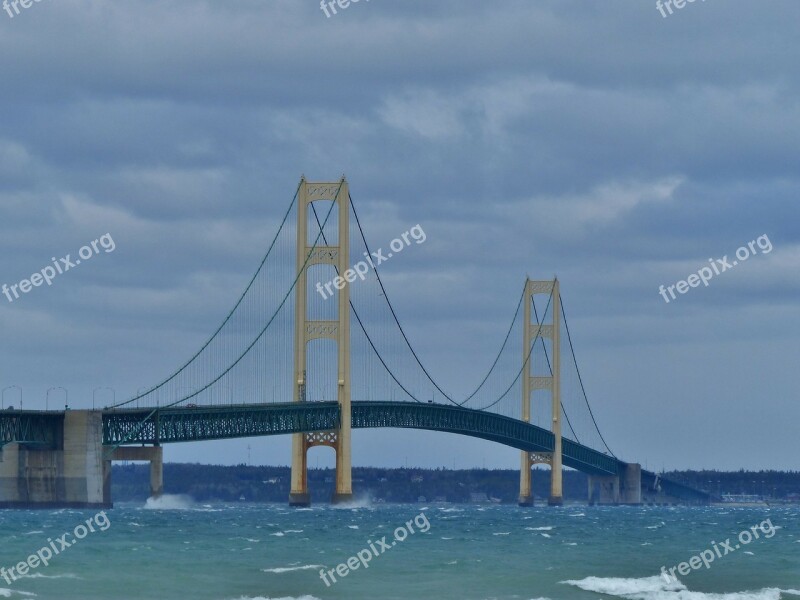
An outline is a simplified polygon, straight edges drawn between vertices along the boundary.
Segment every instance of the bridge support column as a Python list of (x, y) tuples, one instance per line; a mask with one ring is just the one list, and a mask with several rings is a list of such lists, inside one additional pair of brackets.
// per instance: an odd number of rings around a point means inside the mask
[(593, 475), (588, 476), (589, 496), (589, 505), (616, 505), (620, 503), (620, 476), (612, 475), (605, 476)]
[[(293, 506), (309, 506), (310, 500), (307, 478), (307, 451), (314, 445), (329, 445), (336, 450), (336, 486), (332, 499), (335, 504), (352, 500), (351, 449), (350, 315), (349, 282), (356, 280), (349, 264), (349, 216), (350, 206), (348, 185), (344, 177), (338, 182), (308, 182), (302, 177), (298, 194), (297, 227), (297, 265), (298, 277), (295, 293), (295, 347), (294, 370), (295, 375), (294, 402), (305, 402), (307, 379), (307, 344), (314, 339), (331, 339), (337, 342), (337, 396), (340, 413), (339, 423), (331, 438), (320, 442), (303, 434), (293, 434), (292, 471), (289, 504)], [(338, 314), (336, 320), (316, 320), (308, 318), (307, 300), (308, 288), (308, 269), (317, 264), (329, 265), (334, 268), (332, 282), (337, 291)], [(310, 241), (308, 233), (308, 205), (316, 201), (333, 201), (338, 212), (338, 239), (336, 244), (329, 244), (325, 232), (318, 237), (318, 230), (314, 230)], [(321, 282), (317, 282), (316, 287), (319, 291)], [(333, 302), (332, 296), (327, 301)]]
[(105, 508), (112, 506), (107, 483), (110, 471), (109, 463), (103, 456), (103, 436), (102, 413), (98, 411), (74, 410), (65, 412), (63, 424), (51, 448), (14, 443), (3, 446), (0, 464), (0, 508), (44, 507)]
[(163, 447), (159, 446), (140, 447), (136, 446), (121, 446), (108, 451), (109, 461), (146, 461), (150, 463), (150, 497), (157, 498), (163, 495)]
[(305, 442), (305, 434), (293, 434), (292, 439), (292, 458), (291, 481), (289, 500), (289, 506), (304, 507), (310, 506), (310, 494), (308, 493), (307, 472), (307, 446)]
[(626, 464), (624, 468), (619, 475), (610, 475), (606, 476), (590, 475), (588, 479), (589, 490), (588, 495), (589, 504), (612, 505), (638, 505), (642, 503), (642, 475), (641, 464)]
[(521, 453), (520, 478), (520, 494), (518, 500), (518, 505), (522, 507), (529, 507), (534, 505), (534, 498), (531, 487), (531, 473), (532, 463), (530, 459), (530, 453), (523, 451)]
[(154, 448), (154, 455), (150, 462), (150, 489), (151, 497), (157, 498), (163, 496), (163, 448), (159, 446)]
[(625, 472), (621, 475), (620, 490), (620, 503), (628, 505), (638, 505), (642, 504), (642, 470), (640, 464), (632, 463), (626, 465)]
[[(552, 506), (560, 506), (563, 502), (562, 453), (560, 383), (560, 333), (561, 309), (559, 283), (557, 279), (550, 281), (536, 281), (528, 279), (525, 286), (524, 298), (522, 402), (522, 420), (530, 423), (532, 394), (535, 390), (549, 390), (551, 394), (552, 431), (554, 436), (553, 452), (548, 454), (546, 459), (532, 461), (531, 455), (523, 450), (521, 458), (520, 493), (518, 502), (520, 506), (529, 506), (533, 504), (531, 492), (531, 476), (530, 469), (534, 462), (545, 462), (551, 466), (551, 483), (548, 504)], [(549, 338), (552, 342), (552, 350), (550, 358), (551, 374), (546, 376), (534, 376), (532, 366), (533, 347), (541, 339)], [(533, 322), (532, 317), (532, 308), (533, 296), (539, 294), (547, 294), (550, 298), (549, 304), (552, 316), (552, 323), (548, 324)]]

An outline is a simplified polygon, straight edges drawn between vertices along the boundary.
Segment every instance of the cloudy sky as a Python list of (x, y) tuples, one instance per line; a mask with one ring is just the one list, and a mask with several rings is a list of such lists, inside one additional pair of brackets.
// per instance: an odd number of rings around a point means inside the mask
[[(21, 385), (24, 407), (43, 408), (48, 387), (63, 386), (73, 408), (90, 408), (94, 388), (111, 385), (120, 399), (160, 380), (193, 353), (223, 318), (259, 262), (301, 174), (320, 181), (346, 175), (375, 247), (416, 223), (423, 224), (429, 240), (383, 266), (389, 290), (416, 346), (446, 384), (462, 381), (492, 359), (525, 278), (559, 276), (587, 390), (606, 438), (619, 457), (655, 468), (797, 468), (800, 229), (800, 73), (797, 1), (716, 0), (688, 4), (664, 18), (651, 0), (577, 1), (363, 0), (327, 18), (316, 0), (157, 1), (147, 0), (44, 0), (12, 16), (0, 11), (0, 284), (12, 285), (108, 231), (117, 246), (11, 302), (0, 295), (0, 386)], [(518, 451), (466, 438), (420, 431), (356, 431), (354, 465), (518, 466)], [(167, 461), (244, 462), (250, 444), (254, 464), (289, 464), (290, 439), (282, 437), (167, 446)], [(666, 304), (658, 289), (673, 284), (765, 234), (773, 251), (761, 252)], [(309, 464), (331, 464), (330, 450), (315, 449)], [(5, 404), (19, 404), (17, 388), (4, 391)], [(64, 401), (58, 389), (50, 393), (51, 406)]]

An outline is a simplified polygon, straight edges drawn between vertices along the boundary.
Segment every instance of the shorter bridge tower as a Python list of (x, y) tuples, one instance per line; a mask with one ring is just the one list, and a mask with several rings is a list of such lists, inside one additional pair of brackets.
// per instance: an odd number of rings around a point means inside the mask
[[(314, 339), (325, 338), (337, 341), (337, 397), (340, 409), (340, 421), (337, 428), (330, 431), (293, 434), (291, 482), (289, 502), (291, 506), (310, 506), (307, 476), (307, 452), (312, 447), (321, 445), (332, 447), (336, 453), (336, 487), (332, 500), (335, 504), (352, 500), (351, 447), (350, 307), (349, 285), (336, 286), (338, 298), (338, 314), (336, 320), (314, 320), (308, 318), (307, 298), (308, 288), (308, 270), (312, 265), (322, 264), (333, 265), (337, 283), (349, 268), (349, 212), (350, 208), (348, 184), (344, 177), (338, 182), (307, 182), (303, 176), (298, 192), (297, 229), (297, 268), (299, 275), (295, 290), (296, 297), (295, 312), (294, 402), (305, 402), (307, 378), (307, 345)], [(328, 245), (322, 235), (317, 238), (316, 245), (308, 239), (308, 207), (314, 201), (333, 201), (338, 212), (338, 239), (336, 245)]]
[[(519, 506), (532, 506), (534, 500), (531, 490), (531, 469), (534, 464), (549, 464), (551, 468), (551, 484), (548, 505), (561, 505), (563, 501), (562, 482), (562, 445), (561, 422), (560, 381), (560, 330), (561, 312), (559, 283), (556, 277), (554, 280), (526, 280), (524, 295), (522, 398), (522, 421), (531, 422), (531, 395), (536, 390), (550, 390), (552, 402), (552, 430), (554, 437), (554, 451), (550, 453), (534, 453), (522, 451), (521, 456), (520, 489)], [(534, 376), (532, 372), (533, 343), (539, 337), (552, 340), (551, 376)], [(552, 320), (550, 324), (539, 324), (532, 321), (531, 309), (534, 295), (546, 295), (550, 297)]]

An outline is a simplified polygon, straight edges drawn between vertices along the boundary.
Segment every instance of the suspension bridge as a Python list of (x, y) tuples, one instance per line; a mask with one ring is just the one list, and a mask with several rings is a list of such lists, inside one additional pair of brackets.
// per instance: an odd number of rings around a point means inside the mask
[[(284, 434), (292, 437), (291, 506), (307, 506), (310, 502), (307, 478), (307, 452), (315, 446), (330, 446), (336, 453), (335, 503), (352, 500), (351, 439), (352, 429), (392, 427), (453, 433), (496, 442), (520, 450), (520, 506), (532, 506), (531, 469), (539, 463), (550, 467), (549, 505), (562, 504), (562, 468), (569, 467), (589, 474), (588, 501), (602, 504), (707, 503), (710, 495), (662, 477), (616, 457), (604, 440), (583, 385), (558, 280), (525, 280), (510, 325), (497, 334), (498, 351), (471, 390), (446, 390), (413, 343), (395, 308), (378, 267), (381, 250), (369, 246), (345, 177), (335, 182), (309, 182), (303, 177), (281, 218), (276, 220), (267, 252), (230, 311), (200, 348), (168, 375), (128, 399), (99, 410), (32, 411), (4, 410), (0, 415), (0, 506), (109, 506), (112, 460), (145, 460), (151, 463), (151, 494), (163, 492), (163, 444)], [(316, 292), (324, 281), (335, 293), (328, 297)], [(447, 320), (431, 327), (453, 327)]]

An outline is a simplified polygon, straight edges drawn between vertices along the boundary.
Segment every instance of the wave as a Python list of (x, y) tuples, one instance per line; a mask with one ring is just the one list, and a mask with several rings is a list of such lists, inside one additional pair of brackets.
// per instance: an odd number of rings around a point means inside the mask
[(525, 527), (525, 530), (536, 531), (550, 531), (555, 528), (553, 527), (555, 526), (544, 526), (540, 527)]
[(335, 510), (360, 509), (365, 508), (372, 509), (373, 507), (371, 500), (368, 498), (359, 498), (344, 503), (336, 504), (332, 504), (328, 507)]
[(33, 573), (20, 576), (18, 574), (18, 578), (30, 578), (35, 579), (39, 578), (50, 579), (82, 579), (78, 576), (70, 573), (57, 575), (46, 575), (42, 573)]
[(280, 567), (269, 569), (262, 569), (263, 572), (279, 574), (289, 572), (295, 571), (317, 569), (321, 569), (325, 567), (322, 565), (304, 565), (302, 566), (284, 567)]
[(588, 577), (584, 579), (563, 581), (560, 583), (574, 586), (583, 590), (631, 600), (781, 600), (781, 590), (776, 588), (765, 588), (760, 590), (723, 593), (708, 593), (691, 591), (679, 581), (669, 583), (660, 575), (643, 578), (618, 578)]
[(311, 595), (305, 595), (298, 597), (291, 597), (271, 598), (262, 596), (254, 597), (242, 596), (237, 599), (229, 599), (232, 600), (321, 600)]
[(16, 590), (12, 590), (8, 588), (0, 588), (0, 597), (10, 598), (14, 594), (27, 597), (34, 597), (37, 595), (31, 592), (27, 592)]
[(151, 497), (147, 499), (144, 509), (149, 510), (188, 510), (192, 508), (193, 503), (191, 497), (184, 495), (168, 495), (166, 494), (159, 497)]

